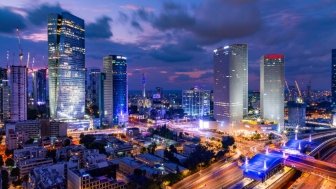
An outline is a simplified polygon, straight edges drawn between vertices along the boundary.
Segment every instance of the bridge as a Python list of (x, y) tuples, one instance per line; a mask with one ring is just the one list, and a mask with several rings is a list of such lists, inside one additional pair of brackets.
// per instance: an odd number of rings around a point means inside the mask
[[(267, 149), (265, 154), (258, 154), (251, 159), (250, 161), (246, 160), (245, 164), (241, 166), (244, 172), (244, 176), (259, 181), (264, 181), (284, 166), (290, 167), (300, 171), (307, 172), (317, 175), (324, 178), (336, 180), (336, 165), (318, 160), (313, 157), (319, 158), (321, 154), (323, 154), (327, 152), (330, 153), (330, 145), (333, 149), (336, 145), (336, 133), (322, 133), (299, 140), (295, 136), (295, 140), (290, 140), (280, 149), (274, 149), (271, 153)], [(307, 150), (307, 148), (311, 148), (310, 152), (306, 155), (304, 154)]]

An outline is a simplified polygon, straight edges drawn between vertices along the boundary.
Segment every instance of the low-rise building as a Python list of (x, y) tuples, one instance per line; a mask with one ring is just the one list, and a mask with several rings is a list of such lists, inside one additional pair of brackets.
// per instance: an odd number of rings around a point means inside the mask
[(153, 166), (157, 164), (160, 164), (164, 162), (164, 159), (163, 159), (159, 157), (148, 153), (143, 153), (145, 154), (142, 154), (135, 156), (135, 159), (140, 161), (148, 165)]
[(115, 178), (109, 177), (105, 175), (103, 171), (95, 170), (80, 169), (72, 168), (73, 169), (68, 169), (67, 180), (67, 188), (80, 189), (126, 189), (126, 185), (124, 182), (116, 180)]
[(40, 189), (49, 189), (53, 188), (62, 189), (66, 189), (65, 167), (65, 166), (64, 162), (57, 164), (45, 166), (43, 166), (35, 168), (30, 172), (29, 177), (29, 188)]
[(21, 161), (21, 160), (37, 158), (45, 158), (47, 153), (47, 150), (42, 147), (34, 146), (30, 147), (25, 147), (22, 149), (18, 149), (14, 150), (13, 155), (14, 161), (17, 162)]
[(51, 165), (53, 164), (53, 160), (49, 158), (39, 157), (40, 158), (26, 159), (22, 160), (17, 162), (17, 166), (20, 170), (20, 177), (22, 177), (27, 175), (31, 172), (30, 171), (39, 166), (46, 165)]

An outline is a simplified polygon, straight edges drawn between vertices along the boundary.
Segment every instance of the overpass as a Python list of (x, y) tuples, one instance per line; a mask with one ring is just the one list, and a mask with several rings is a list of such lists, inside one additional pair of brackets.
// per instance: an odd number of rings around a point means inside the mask
[[(336, 180), (336, 165), (318, 160), (314, 159), (314, 157), (320, 157), (320, 155), (326, 152), (331, 148), (326, 148), (331, 146), (332, 148), (336, 146), (336, 133), (320, 133), (315, 135), (308, 138), (299, 140), (297, 139), (288, 141), (282, 149), (276, 149), (269, 153), (267, 149), (265, 155), (258, 154), (252, 158), (250, 162), (246, 161), (241, 167), (244, 172), (244, 176), (255, 180), (262, 181), (272, 176), (276, 172), (283, 166), (290, 167), (300, 171), (307, 172), (320, 176), (324, 178), (332, 179)], [(266, 162), (272, 163), (272, 166), (268, 166), (264, 171), (262, 166)], [(306, 156), (303, 152), (309, 147), (313, 149)], [(267, 156), (271, 159), (265, 161), (266, 158), (263, 156)], [(280, 157), (281, 161), (277, 161)], [(252, 168), (256, 166), (256, 169)]]

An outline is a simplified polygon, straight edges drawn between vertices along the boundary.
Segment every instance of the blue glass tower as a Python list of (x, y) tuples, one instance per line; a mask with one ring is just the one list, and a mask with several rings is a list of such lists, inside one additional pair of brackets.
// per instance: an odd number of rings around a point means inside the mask
[(49, 88), (50, 117), (56, 119), (79, 119), (84, 117), (85, 103), (85, 39), (84, 20), (81, 19), (69, 13), (64, 12), (61, 14), (50, 14), (48, 18), (48, 54)]
[(336, 113), (336, 49), (332, 49), (332, 59), (331, 72), (332, 70), (331, 77), (331, 84), (332, 100), (332, 109), (333, 113)]
[(127, 68), (126, 57), (118, 55), (109, 55), (104, 58), (104, 71), (106, 75), (106, 78), (104, 82), (104, 116), (106, 120), (109, 124), (120, 124), (124, 123), (128, 121), (128, 95), (127, 72)]

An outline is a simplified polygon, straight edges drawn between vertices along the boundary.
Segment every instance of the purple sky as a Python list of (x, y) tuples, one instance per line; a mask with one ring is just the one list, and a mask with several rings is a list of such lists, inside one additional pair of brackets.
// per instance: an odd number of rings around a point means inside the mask
[(121, 54), (128, 57), (129, 73), (129, 89), (140, 89), (142, 73), (146, 73), (148, 90), (158, 85), (166, 89), (186, 89), (195, 86), (211, 89), (213, 81), (212, 74), (212, 53), (214, 48), (233, 43), (247, 43), (249, 47), (249, 89), (254, 90), (259, 90), (259, 63), (261, 55), (269, 53), (285, 53), (286, 79), (292, 85), (296, 79), (303, 89), (310, 80), (314, 89), (330, 89), (331, 48), (336, 48), (336, 2), (332, 0), (306, 0), (302, 1), (282, 0), (234, 0), (152, 1), (144, 0), (140, 1), (122, 0), (61, 0), (57, 1), (47, 0), (9, 0), (0, 2), (0, 61), (2, 66), (6, 65), (6, 52), (10, 51), (10, 62), (17, 62), (18, 46), (15, 31), (16, 27), (21, 28), (22, 46), (25, 56), (30, 52), (31, 57), (35, 57), (35, 67), (47, 66), (47, 13), (57, 13), (64, 10), (84, 19), (86, 23), (86, 67), (102, 67), (102, 57), (108, 54)]

